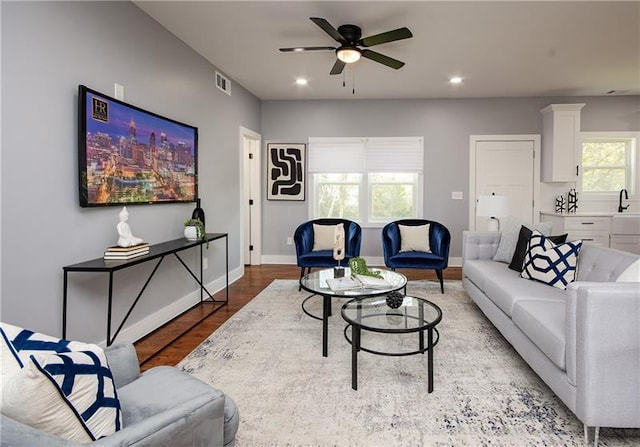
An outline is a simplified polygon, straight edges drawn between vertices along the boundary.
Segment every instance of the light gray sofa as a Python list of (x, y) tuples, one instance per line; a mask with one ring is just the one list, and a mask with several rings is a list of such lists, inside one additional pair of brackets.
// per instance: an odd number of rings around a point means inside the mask
[[(164, 366), (154, 367), (140, 375), (137, 354), (132, 344), (124, 343), (111, 346), (105, 350), (122, 409), (123, 428), (115, 433), (89, 444), (93, 446), (162, 446), (173, 447), (190, 446), (225, 447), (234, 445), (239, 422), (239, 414), (235, 402), (222, 392), (175, 368)], [(71, 447), (87, 445), (70, 442), (25, 425), (2, 415), (0, 421), (0, 434), (1, 446), (58, 447)]]
[[(463, 236), (463, 256), (462, 279), (463, 287), (480, 309), (538, 375), (574, 413), (584, 423), (586, 444), (594, 437), (597, 445), (599, 427), (640, 428), (640, 283), (614, 282), (640, 255), (584, 244), (578, 257), (576, 280), (564, 290), (520, 277), (519, 273), (509, 269), (507, 264), (492, 260), (500, 241), (500, 232), (476, 232), (464, 231)], [(596, 427), (594, 436), (589, 427)]]

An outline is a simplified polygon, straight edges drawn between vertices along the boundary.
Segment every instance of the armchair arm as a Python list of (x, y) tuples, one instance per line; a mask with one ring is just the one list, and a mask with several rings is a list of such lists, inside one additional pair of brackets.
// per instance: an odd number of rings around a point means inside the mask
[(139, 361), (134, 347), (132, 343), (118, 343), (105, 348), (105, 352), (110, 369), (112, 373), (116, 390), (137, 379), (140, 375)]
[(476, 232), (465, 230), (463, 233), (463, 245), (462, 250), (463, 266), (465, 260), (489, 260), (493, 258), (497, 250), (501, 236), (501, 232)]
[[(572, 354), (570, 350), (575, 348), (575, 378), (577, 389), (575, 413), (583, 423), (589, 426), (598, 426), (636, 428), (640, 427), (640, 323), (640, 289), (637, 283), (583, 283), (577, 282), (569, 286), (567, 317), (573, 316), (575, 320), (575, 333), (567, 333), (567, 352), (568, 360)], [(572, 331), (571, 326), (567, 324), (567, 330)], [(569, 373), (570, 361), (567, 366)]]

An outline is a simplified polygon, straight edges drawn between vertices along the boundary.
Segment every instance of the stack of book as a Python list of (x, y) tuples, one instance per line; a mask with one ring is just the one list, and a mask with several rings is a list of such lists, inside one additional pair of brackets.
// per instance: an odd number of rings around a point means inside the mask
[(149, 243), (142, 243), (137, 245), (129, 247), (112, 246), (107, 248), (104, 254), (104, 260), (127, 260), (131, 259), (148, 254), (149, 252)]

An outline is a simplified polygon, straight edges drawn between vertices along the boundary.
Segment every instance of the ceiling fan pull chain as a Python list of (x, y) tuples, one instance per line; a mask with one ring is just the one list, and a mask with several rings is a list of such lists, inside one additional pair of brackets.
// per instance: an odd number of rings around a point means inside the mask
[(356, 70), (355, 63), (352, 70), (352, 94), (355, 95), (355, 80), (356, 76), (355, 75)]
[(343, 70), (342, 74), (343, 80), (342, 85), (343, 83), (343, 88), (346, 87), (346, 83), (345, 79), (346, 73), (345, 75), (346, 71), (347, 70)]

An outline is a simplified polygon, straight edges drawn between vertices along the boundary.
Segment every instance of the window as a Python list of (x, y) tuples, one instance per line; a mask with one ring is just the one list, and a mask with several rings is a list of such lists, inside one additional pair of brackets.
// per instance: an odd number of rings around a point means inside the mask
[(422, 213), (422, 203), (423, 139), (416, 137), (400, 137), (396, 138), (309, 138), (310, 218), (339, 217), (354, 220), (365, 226), (379, 226), (395, 219), (421, 217)]
[(616, 194), (622, 189), (627, 189), (632, 195), (636, 189), (636, 138), (632, 136), (614, 133), (597, 133), (585, 132), (582, 139), (581, 154), (581, 167), (582, 175), (580, 176), (581, 190), (584, 195), (594, 198), (598, 196), (604, 197)]

